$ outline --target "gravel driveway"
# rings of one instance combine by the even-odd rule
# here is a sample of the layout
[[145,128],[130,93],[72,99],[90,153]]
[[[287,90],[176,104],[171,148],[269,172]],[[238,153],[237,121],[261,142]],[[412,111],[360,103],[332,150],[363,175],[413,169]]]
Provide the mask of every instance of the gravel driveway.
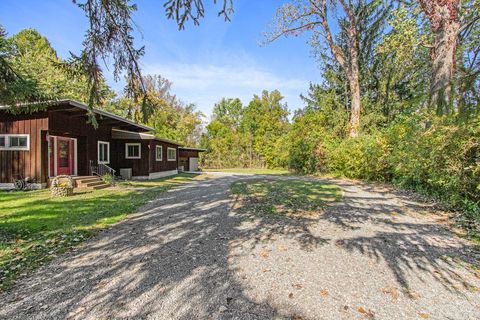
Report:
[[282,218],[240,214],[235,212],[236,203],[229,193],[229,186],[233,181],[250,177],[237,175],[216,175],[209,179],[196,181],[162,194],[136,214],[104,231],[75,250],[56,259],[27,278],[22,279],[7,293],[0,295],[0,318],[7,319],[289,319],[480,319],[480,273],[470,268],[470,263],[479,265],[480,255],[469,243],[454,236],[442,226],[441,217],[423,213],[428,207],[386,189],[342,181],[336,181],[345,190],[342,201],[331,205],[320,218]]

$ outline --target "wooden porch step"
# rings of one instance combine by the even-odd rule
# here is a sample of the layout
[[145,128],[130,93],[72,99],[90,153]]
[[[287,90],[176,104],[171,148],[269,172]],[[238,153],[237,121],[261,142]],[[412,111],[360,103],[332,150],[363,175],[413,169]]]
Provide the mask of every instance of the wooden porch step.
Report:
[[83,176],[79,177],[74,177],[75,183],[77,188],[94,189],[102,189],[107,188],[111,185],[106,184],[100,177],[96,176]]
[[104,183],[101,185],[97,185],[90,188],[96,190],[103,189],[110,187],[110,185]]

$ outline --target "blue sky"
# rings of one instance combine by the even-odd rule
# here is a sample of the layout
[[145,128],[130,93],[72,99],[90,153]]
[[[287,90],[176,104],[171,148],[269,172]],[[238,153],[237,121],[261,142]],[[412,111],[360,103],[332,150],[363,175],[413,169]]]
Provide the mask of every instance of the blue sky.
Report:
[[[174,21],[166,19],[162,0],[137,0],[138,10],[134,17],[139,30],[136,39],[138,46],[145,45],[146,53],[141,62],[144,74],[160,74],[173,82],[172,90],[178,97],[186,102],[196,103],[199,110],[209,116],[215,102],[222,97],[238,97],[246,104],[254,94],[260,94],[263,89],[271,90],[280,89],[291,111],[303,107],[299,95],[307,91],[309,82],[320,82],[320,72],[307,44],[307,35],[280,39],[267,46],[260,46],[262,32],[266,30],[277,8],[285,1],[273,0],[234,0],[234,12],[229,23],[216,16],[219,6],[214,7],[211,0],[205,0],[207,14],[198,27],[188,23],[185,31],[179,31]],[[35,28],[48,38],[61,57],[67,57],[70,51],[76,53],[80,51],[87,22],[81,10],[74,5],[71,0],[1,0],[0,5],[0,20],[9,34],[13,34],[24,28]],[[110,85],[119,92],[122,88],[124,83],[115,83],[110,72],[105,69],[105,75]]]

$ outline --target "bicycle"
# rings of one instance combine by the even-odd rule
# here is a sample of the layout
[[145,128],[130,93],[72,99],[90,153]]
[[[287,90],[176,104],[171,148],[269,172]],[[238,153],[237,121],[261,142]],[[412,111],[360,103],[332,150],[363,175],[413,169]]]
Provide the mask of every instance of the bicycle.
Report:
[[14,175],[13,179],[12,177],[14,188],[17,190],[24,190],[22,191],[30,190],[34,189],[34,186],[35,180],[30,178],[30,177],[23,178],[23,176],[21,175]]

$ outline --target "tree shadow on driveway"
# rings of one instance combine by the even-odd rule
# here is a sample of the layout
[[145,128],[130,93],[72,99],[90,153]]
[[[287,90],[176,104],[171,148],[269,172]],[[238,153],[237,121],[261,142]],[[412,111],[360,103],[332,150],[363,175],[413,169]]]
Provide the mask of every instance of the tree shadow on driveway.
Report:
[[253,302],[242,294],[244,289],[234,270],[229,267],[230,242],[245,239],[263,239],[266,233],[288,233],[299,236],[302,242],[320,242],[324,240],[308,237],[308,229],[299,220],[295,226],[280,225],[266,220],[253,229],[240,229],[243,217],[231,213],[232,200],[229,191],[229,184],[238,178],[234,176],[229,176],[192,182],[163,194],[143,208],[140,212],[100,233],[73,252],[64,255],[38,270],[33,276],[20,280],[10,291],[0,296],[2,307],[0,317],[5,319],[100,318],[130,318],[191,319],[222,318],[263,319],[273,317],[277,312],[267,303]]
[[[359,187],[347,182],[337,182],[345,191],[343,200],[333,204],[319,217],[314,220],[308,218],[284,219],[242,214],[232,208],[234,203],[228,188],[233,181],[250,178],[232,175],[193,182],[162,194],[143,208],[140,212],[100,233],[74,252],[64,255],[40,269],[33,276],[21,280],[11,291],[0,295],[0,319],[65,319],[131,318],[180,319],[264,319],[299,316],[315,319],[316,305],[308,302],[285,309],[278,306],[285,303],[274,296],[263,296],[257,287],[256,274],[238,268],[240,259],[266,261],[257,256],[261,247],[278,240],[288,239],[298,247],[298,253],[307,257],[331,249],[355,260],[358,256],[386,264],[399,285],[409,292],[415,279],[431,284],[432,278],[454,294],[460,294],[477,284],[464,267],[459,274],[459,264],[466,262],[478,263],[477,253],[471,245],[456,238],[441,226],[428,220],[411,217],[407,212],[420,210],[421,206],[403,203],[393,196],[363,191]],[[348,268],[349,261],[337,260],[333,268]],[[293,265],[292,273],[302,265]],[[312,279],[323,280],[318,276],[312,275]],[[274,278],[269,284],[282,281]],[[307,308],[313,309],[309,315]]]

